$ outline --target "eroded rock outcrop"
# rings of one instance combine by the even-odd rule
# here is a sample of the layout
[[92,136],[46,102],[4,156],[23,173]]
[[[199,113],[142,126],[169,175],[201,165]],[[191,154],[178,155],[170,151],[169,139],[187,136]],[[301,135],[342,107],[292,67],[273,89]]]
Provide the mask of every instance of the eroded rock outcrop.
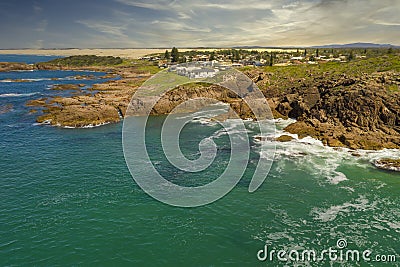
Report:
[[[142,83],[146,77],[150,77],[150,73],[138,78],[124,78],[120,80],[114,80],[101,84],[97,84],[88,89],[91,93],[81,89],[85,85],[73,84],[62,84],[54,86],[52,90],[74,90],[77,94],[66,97],[59,97],[59,96],[28,101],[25,105],[33,107],[41,108],[43,113],[37,117],[37,122],[42,123],[47,123],[55,126],[66,127],[82,127],[93,126],[117,122],[121,121],[126,112],[131,97],[137,89],[138,85]],[[96,91],[94,94],[92,91]]]
[[380,159],[375,161],[374,164],[376,167],[382,169],[391,171],[395,171],[400,172],[400,159],[383,158],[385,159]]
[[[307,81],[299,80],[273,96],[278,97],[278,102],[273,109],[283,117],[295,118],[297,122],[289,126],[284,130],[297,135],[301,138],[309,136],[319,139],[329,146],[340,147],[348,147],[354,149],[363,149],[374,150],[386,148],[400,148],[400,90],[398,90],[400,74],[392,71],[368,74],[352,77],[344,74],[337,76],[324,77],[324,74],[316,75]],[[263,87],[265,96],[271,94],[268,87]]]
[[0,62],[0,72],[17,71],[30,70],[34,70],[35,68],[35,66],[30,64],[23,63],[9,62]]

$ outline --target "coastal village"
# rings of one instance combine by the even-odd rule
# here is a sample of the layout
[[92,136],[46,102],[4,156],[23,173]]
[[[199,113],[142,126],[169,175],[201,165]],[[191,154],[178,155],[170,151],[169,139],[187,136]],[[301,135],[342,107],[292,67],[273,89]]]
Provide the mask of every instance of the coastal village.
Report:
[[330,49],[272,49],[268,50],[244,49],[208,50],[193,50],[180,52],[175,47],[170,51],[166,50],[164,54],[156,54],[145,56],[138,59],[150,62],[162,69],[166,68],[171,72],[176,72],[178,75],[185,76],[191,79],[213,77],[221,70],[225,70],[231,68],[237,68],[249,66],[259,67],[268,66],[275,66],[312,65],[323,64],[329,62],[337,62],[344,63],[356,59],[363,59],[367,58],[367,50],[354,51],[354,50],[345,51]]
[[[329,62],[339,62],[344,63],[356,59],[364,59],[368,57],[368,54],[373,55],[374,51],[363,49],[356,50],[352,49],[347,50],[337,49],[272,49],[268,50],[246,49],[204,50],[193,50],[180,52],[174,47],[170,53],[167,49],[164,54],[155,54],[142,57],[138,59],[153,62],[160,68],[171,68],[180,63],[195,62],[199,66],[207,67],[222,66],[226,68],[231,67],[239,67],[252,66],[256,67],[269,66],[282,66],[301,65],[306,64],[310,65],[323,64]],[[209,72],[202,75],[213,75]],[[200,74],[192,74],[193,77]],[[209,62],[206,64],[203,62]],[[215,70],[216,68],[210,68]],[[206,73],[205,69],[203,72]]]

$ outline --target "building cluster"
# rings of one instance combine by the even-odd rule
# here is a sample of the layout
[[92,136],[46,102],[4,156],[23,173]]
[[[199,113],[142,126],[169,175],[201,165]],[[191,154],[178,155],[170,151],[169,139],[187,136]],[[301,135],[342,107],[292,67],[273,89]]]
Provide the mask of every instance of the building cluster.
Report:
[[190,62],[177,65],[170,65],[168,69],[169,72],[174,72],[181,76],[185,76],[191,79],[206,78],[211,78],[218,74],[221,71],[228,70],[231,66],[219,64],[217,61],[206,61],[202,62]]
[[[197,51],[190,51],[181,53],[180,58],[180,63],[184,62],[195,63],[203,63],[207,62],[212,65],[217,64],[221,66],[239,67],[248,66],[283,66],[307,64],[316,64],[328,62],[346,62],[350,60],[349,55],[327,53],[319,54],[317,50],[312,53],[307,54],[307,50],[278,50],[269,52],[265,51],[233,50],[217,50],[213,52]],[[166,59],[161,55],[143,57],[140,59],[155,62],[157,62],[160,68],[170,68],[179,63],[172,63],[170,58]],[[361,58],[366,56],[355,55],[354,58]],[[211,75],[211,71],[206,75]]]

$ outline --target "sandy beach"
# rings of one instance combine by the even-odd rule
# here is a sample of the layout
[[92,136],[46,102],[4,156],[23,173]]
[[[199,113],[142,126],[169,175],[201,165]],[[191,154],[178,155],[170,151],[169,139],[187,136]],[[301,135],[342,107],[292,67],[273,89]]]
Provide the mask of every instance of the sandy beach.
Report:
[[119,57],[136,59],[143,56],[154,53],[163,53],[166,49],[14,49],[8,50],[0,50],[0,54],[5,54],[28,55],[42,55],[63,56],[86,55],[109,56],[119,56]]

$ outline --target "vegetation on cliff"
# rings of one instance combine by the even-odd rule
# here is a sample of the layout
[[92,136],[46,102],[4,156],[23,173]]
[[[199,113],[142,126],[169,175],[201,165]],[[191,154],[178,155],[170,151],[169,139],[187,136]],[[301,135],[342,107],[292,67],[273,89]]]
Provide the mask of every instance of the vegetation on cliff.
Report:
[[118,65],[123,63],[123,60],[119,57],[106,56],[84,55],[80,55],[78,56],[73,56],[62,58],[55,59],[46,63],[46,64],[62,66],[70,66],[74,67],[91,66],[113,66]]

